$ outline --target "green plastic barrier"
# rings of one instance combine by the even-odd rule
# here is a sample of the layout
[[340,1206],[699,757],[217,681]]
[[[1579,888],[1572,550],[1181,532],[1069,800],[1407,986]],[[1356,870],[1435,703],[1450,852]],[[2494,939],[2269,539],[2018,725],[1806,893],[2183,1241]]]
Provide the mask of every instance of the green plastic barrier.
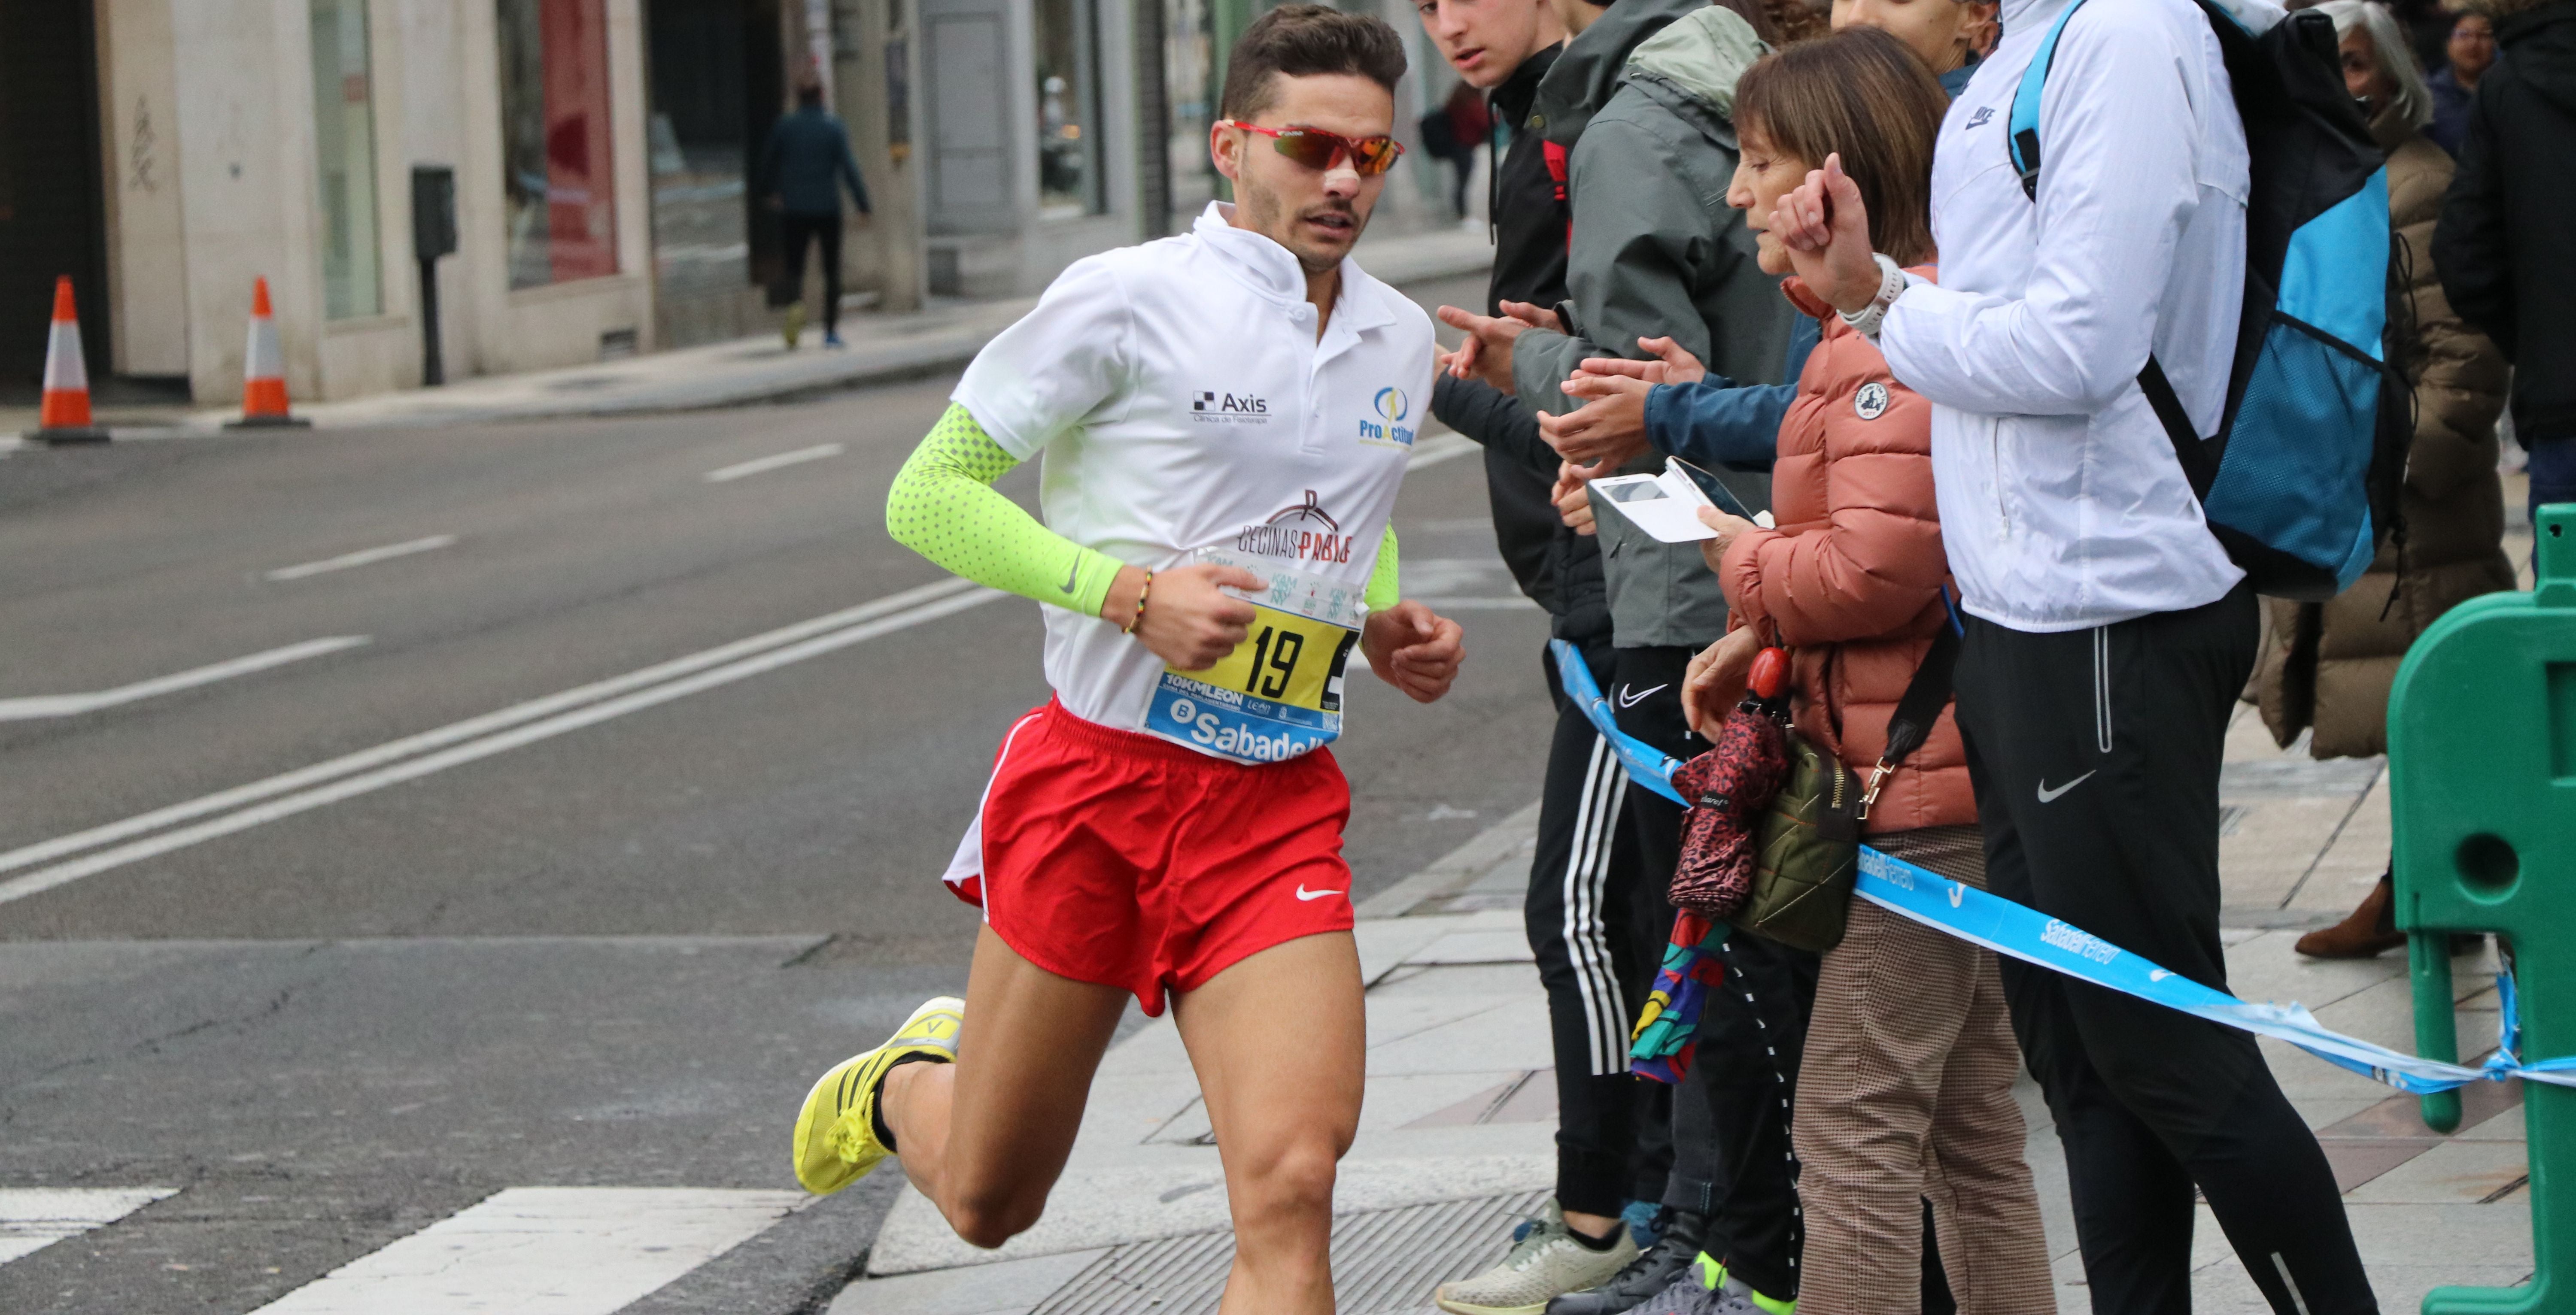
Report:
[[[2419,1054],[2429,1058],[2457,1059],[2447,938],[2453,932],[2495,932],[2510,942],[2521,1007],[2521,1056],[2525,1061],[2576,1055],[2576,503],[2540,509],[2535,592],[2489,594],[2454,607],[2414,643],[2394,680],[2389,707],[2389,763],[2397,926],[2408,934]],[[2524,1083],[2535,1271],[2531,1284],[2512,1288],[2440,1287],[2425,1297],[2424,1315],[2576,1312],[2576,1280],[2558,1282],[2564,1267],[2576,1264],[2576,1199],[2558,1201],[2576,1180],[2576,1090],[2540,1083]],[[2461,1117],[2455,1091],[2423,1098],[2425,1122],[2437,1131],[2454,1131]]]

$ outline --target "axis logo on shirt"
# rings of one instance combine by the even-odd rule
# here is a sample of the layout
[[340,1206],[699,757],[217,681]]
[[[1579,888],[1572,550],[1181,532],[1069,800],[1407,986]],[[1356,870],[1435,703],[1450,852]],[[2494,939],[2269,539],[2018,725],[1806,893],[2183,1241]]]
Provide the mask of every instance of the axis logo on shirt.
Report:
[[1236,551],[1248,554],[1324,563],[1348,563],[1352,549],[1352,537],[1341,532],[1338,521],[1321,507],[1315,490],[1306,490],[1304,501],[1274,514],[1264,523],[1242,527],[1235,542]]
[[1401,390],[1391,386],[1379,390],[1374,397],[1372,406],[1385,423],[1362,418],[1359,422],[1359,437],[1362,442],[1376,445],[1409,448],[1414,444],[1417,430],[1399,423],[1409,416],[1409,397]]
[[1229,392],[1199,391],[1194,394],[1192,402],[1193,421],[1204,423],[1266,423],[1269,417],[1266,398],[1250,395],[1236,395]]

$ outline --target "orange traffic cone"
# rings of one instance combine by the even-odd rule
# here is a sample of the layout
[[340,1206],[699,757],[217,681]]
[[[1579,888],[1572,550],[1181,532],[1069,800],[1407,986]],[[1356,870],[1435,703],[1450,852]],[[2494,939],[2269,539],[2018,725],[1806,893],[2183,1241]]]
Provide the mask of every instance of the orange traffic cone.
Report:
[[306,427],[310,422],[291,415],[282,353],[274,321],[268,286],[263,276],[255,281],[254,300],[246,350],[243,414],[239,419],[227,423],[227,428],[252,427]]
[[86,372],[71,276],[58,277],[43,384],[38,428],[29,437],[51,444],[91,443],[108,441],[108,431],[93,424]]

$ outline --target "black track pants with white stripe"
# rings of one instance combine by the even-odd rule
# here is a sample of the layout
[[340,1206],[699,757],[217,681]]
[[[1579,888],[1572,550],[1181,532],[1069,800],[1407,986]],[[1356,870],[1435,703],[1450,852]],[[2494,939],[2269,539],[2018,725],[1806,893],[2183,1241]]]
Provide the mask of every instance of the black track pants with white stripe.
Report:
[[[1562,697],[1551,658],[1547,674],[1559,708],[1544,783],[1536,853],[1525,908],[1528,938],[1547,994],[1559,1108],[1557,1196],[1563,1209],[1614,1216],[1636,1192],[1642,1116],[1651,1109],[1651,1096],[1627,1069],[1628,1031],[1649,988],[1669,923],[1661,891],[1643,879],[1635,834],[1628,815],[1628,777],[1581,711]],[[1604,642],[1585,651],[1596,681],[1606,688],[1613,680],[1612,649]]]
[[[1733,933],[1723,953],[1728,981],[1706,1002],[1692,1075],[1675,1094],[1670,1181],[1661,1200],[1707,1217],[1705,1249],[1765,1296],[1791,1300],[1797,1295],[1803,1231],[1790,1133],[1793,1094],[1819,970],[1818,956],[1743,933]],[[1607,685],[1621,729],[1673,757],[1687,759],[1710,747],[1687,729],[1678,695],[1694,650],[1672,646],[1617,649],[1615,682]],[[1644,880],[1663,908],[1656,954],[1669,934],[1670,908],[1661,903],[1680,853],[1681,806],[1632,783],[1629,809],[1639,836]]]
[[[1957,714],[1983,822],[1990,889],[2216,989],[2227,986],[2220,916],[2218,785],[2227,727],[2256,652],[2257,602],[2242,585],[2216,603],[2087,630],[2033,634],[1970,618],[1956,669]],[[2070,1176],[2077,1231],[2096,1315],[2188,1315],[2196,1186],[2263,1296],[2278,1315],[2365,1315],[2376,1310],[2330,1165],[2250,1035],[2004,958],[1999,965],[2017,1037],[2054,1115]]]

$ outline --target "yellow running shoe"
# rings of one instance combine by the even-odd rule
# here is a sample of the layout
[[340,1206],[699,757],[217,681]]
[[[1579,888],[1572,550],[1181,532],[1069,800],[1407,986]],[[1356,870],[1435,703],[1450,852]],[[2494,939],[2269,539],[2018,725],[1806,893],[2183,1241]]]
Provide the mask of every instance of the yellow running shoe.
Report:
[[881,1080],[897,1061],[916,1054],[954,1062],[964,1002],[954,997],[938,997],[921,1004],[885,1044],[847,1059],[824,1074],[809,1091],[794,1127],[794,1162],[798,1180],[811,1194],[829,1195],[860,1179],[891,1153],[875,1133],[875,1116]]

